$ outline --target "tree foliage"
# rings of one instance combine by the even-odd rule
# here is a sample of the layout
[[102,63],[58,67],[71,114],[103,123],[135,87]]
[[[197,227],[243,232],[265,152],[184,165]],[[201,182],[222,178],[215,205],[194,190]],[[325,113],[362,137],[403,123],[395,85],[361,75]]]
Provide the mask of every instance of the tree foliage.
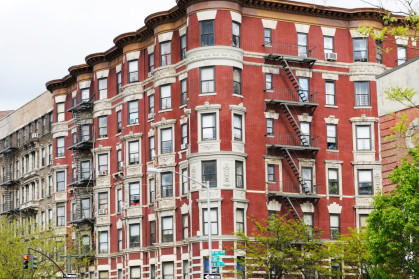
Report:
[[393,184],[397,184],[396,189],[387,195],[377,195],[374,199],[373,204],[374,208],[368,219],[368,227],[367,231],[368,239],[367,245],[372,257],[372,263],[377,274],[375,278],[387,278],[389,273],[395,278],[407,278],[419,275],[419,169],[419,145],[413,149],[409,150],[410,162],[408,158],[402,158],[401,167],[395,168],[389,176]]
[[259,221],[251,220],[255,227],[254,231],[250,237],[241,232],[237,233],[237,239],[235,249],[237,255],[243,255],[243,257],[238,257],[237,262],[236,272],[241,273],[247,278],[254,277],[274,279],[278,279],[282,278],[287,274],[303,273],[308,274],[317,271],[323,274],[328,274],[328,265],[329,251],[320,240],[320,234],[312,230],[312,228],[304,225],[299,221],[293,219],[289,220],[284,216],[274,215],[268,220]]

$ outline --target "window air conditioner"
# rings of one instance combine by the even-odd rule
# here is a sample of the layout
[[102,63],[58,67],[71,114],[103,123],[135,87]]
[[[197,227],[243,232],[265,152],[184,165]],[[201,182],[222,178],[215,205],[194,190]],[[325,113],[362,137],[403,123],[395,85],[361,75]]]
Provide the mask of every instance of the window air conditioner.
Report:
[[37,138],[38,137],[38,133],[32,133],[32,138]]
[[137,124],[138,122],[138,118],[134,119],[129,119],[129,124]]
[[333,53],[326,53],[325,57],[326,55],[325,59],[329,61],[336,61],[337,59],[337,53],[331,52]]
[[305,53],[304,53],[299,55],[300,57],[304,57],[305,58],[309,56]]
[[154,113],[149,113],[148,115],[148,119],[150,119],[154,118],[155,113],[154,115]]
[[99,215],[103,215],[107,214],[107,210],[105,209],[99,209],[98,212]]
[[153,73],[152,72],[148,72],[148,77],[152,77],[153,75]]
[[100,171],[99,174],[99,176],[106,176],[107,175],[107,171]]
[[186,149],[187,145],[186,143],[182,143],[181,146],[182,151],[184,149]]

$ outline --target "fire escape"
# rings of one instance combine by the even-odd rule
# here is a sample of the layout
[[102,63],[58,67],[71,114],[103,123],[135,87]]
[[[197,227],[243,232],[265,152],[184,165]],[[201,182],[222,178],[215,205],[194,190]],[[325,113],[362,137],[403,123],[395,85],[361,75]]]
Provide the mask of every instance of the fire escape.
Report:
[[265,45],[265,64],[280,65],[286,77],[284,82],[289,84],[291,88],[274,88],[265,92],[265,105],[267,111],[274,110],[278,113],[282,113],[288,124],[292,129],[292,133],[288,134],[285,132],[277,132],[272,135],[267,135],[267,155],[283,156],[284,160],[289,167],[292,173],[291,177],[295,177],[296,181],[282,181],[275,187],[268,190],[268,199],[279,199],[288,209],[293,217],[298,220],[302,221],[302,213],[299,204],[310,199],[316,206],[320,198],[318,191],[318,185],[313,185],[312,181],[313,175],[311,171],[311,180],[304,176],[301,171],[303,167],[298,164],[297,158],[314,159],[320,149],[318,146],[317,138],[312,136],[309,124],[302,129],[302,124],[296,116],[296,113],[312,117],[318,105],[315,92],[309,90],[301,87],[290,65],[297,65],[301,68],[304,67],[311,68],[316,61],[312,56],[314,51],[307,46],[305,52],[300,46],[281,43],[272,43],[269,45]]
[[93,126],[89,120],[92,119],[92,114],[94,98],[94,94],[85,94],[85,92],[77,95],[72,100],[72,107],[67,111],[72,112],[74,123],[73,132],[71,137],[67,139],[68,150],[72,150],[74,161],[72,172],[68,174],[68,186],[71,186],[73,190],[73,205],[72,212],[73,214],[71,223],[76,226],[80,226],[84,224],[94,224],[94,218],[92,217],[93,193],[93,186],[95,181],[95,177],[93,169],[91,150],[94,144],[94,135]]
[[13,196],[20,182],[16,176],[15,180],[13,172],[14,153],[18,148],[15,143],[13,143],[11,136],[9,139],[7,138],[4,139],[1,147],[0,154],[2,157],[3,164],[2,165],[2,175],[0,183],[0,187],[2,187],[2,205],[1,214],[9,214],[16,213],[18,210],[17,206],[15,206]]

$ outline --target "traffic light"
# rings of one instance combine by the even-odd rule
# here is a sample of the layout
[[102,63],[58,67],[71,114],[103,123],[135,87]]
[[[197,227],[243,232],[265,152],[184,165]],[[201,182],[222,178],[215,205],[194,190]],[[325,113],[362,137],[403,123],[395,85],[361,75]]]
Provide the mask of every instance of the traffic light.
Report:
[[26,254],[27,255],[24,255],[23,265],[23,269],[28,269],[29,267],[29,260],[30,256]]
[[38,265],[37,257],[36,255],[32,255],[31,253],[30,262],[30,269],[37,269],[37,263]]

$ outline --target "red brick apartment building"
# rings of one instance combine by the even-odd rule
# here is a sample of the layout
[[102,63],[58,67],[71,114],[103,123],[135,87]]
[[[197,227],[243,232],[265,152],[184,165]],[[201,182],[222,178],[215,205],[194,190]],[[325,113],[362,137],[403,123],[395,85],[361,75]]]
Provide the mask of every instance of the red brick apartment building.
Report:
[[[375,76],[396,65],[398,60],[416,56],[406,47],[404,57],[397,57],[397,53],[382,53],[380,44],[357,33],[356,29],[363,25],[381,27],[379,11],[374,9],[346,9],[274,0],[237,0],[213,1],[179,0],[173,9],[148,16],[142,29],[115,37],[113,48],[104,52],[87,55],[85,64],[70,67],[68,76],[46,83],[54,102],[52,131],[54,159],[52,169],[54,182],[52,212],[57,232],[64,236],[70,227],[91,227],[91,233],[84,232],[83,243],[97,250],[92,266],[82,273],[83,278],[202,278],[207,266],[208,246],[207,190],[196,183],[187,181],[180,173],[210,184],[212,250],[222,250],[233,245],[235,231],[242,229],[250,234],[252,227],[246,216],[265,220],[270,212],[285,214],[322,229],[324,239],[334,239],[340,233],[348,233],[348,228],[362,226],[371,209],[372,196],[382,188],[377,101]],[[227,250],[222,276],[234,277],[229,271],[234,265],[232,252]],[[163,173],[155,174],[146,172],[154,160]]]

